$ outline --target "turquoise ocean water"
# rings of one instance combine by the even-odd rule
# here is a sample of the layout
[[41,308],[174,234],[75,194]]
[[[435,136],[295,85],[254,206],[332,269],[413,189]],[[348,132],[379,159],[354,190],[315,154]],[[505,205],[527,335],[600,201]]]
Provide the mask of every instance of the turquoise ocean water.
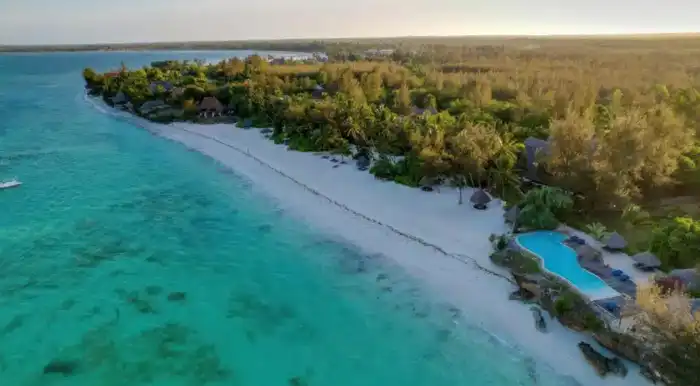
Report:
[[381,256],[367,256],[296,219],[253,190],[249,182],[217,165],[214,161],[94,109],[83,99],[81,71],[86,65],[105,71],[123,62],[132,67],[155,60],[193,58],[217,59],[246,52],[162,52],[158,53],[88,53],[0,55],[0,179],[19,177],[25,184],[17,189],[0,191],[0,386],[43,385],[99,386],[182,385],[288,385],[353,386],[560,385],[572,384],[469,324],[469,315],[431,299],[416,283]]

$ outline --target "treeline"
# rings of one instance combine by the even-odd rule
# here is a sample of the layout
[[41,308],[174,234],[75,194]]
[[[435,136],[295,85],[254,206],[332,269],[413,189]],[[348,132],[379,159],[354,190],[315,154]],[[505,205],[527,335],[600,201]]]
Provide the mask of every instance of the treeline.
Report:
[[[459,186],[480,186],[511,201],[518,201],[526,188],[520,176],[534,164],[538,182],[562,187],[574,194],[577,213],[593,219],[629,214],[631,205],[640,218],[652,201],[680,195],[700,196],[700,148],[696,139],[700,131],[700,90],[695,66],[700,59],[687,52],[674,53],[685,61],[670,63],[653,55],[612,53],[595,55],[588,53],[537,54],[527,51],[509,52],[507,47],[472,47],[461,50],[458,64],[436,44],[431,51],[401,48],[382,57],[339,62],[272,65],[258,56],[223,61],[216,64],[165,62],[131,72],[124,68],[113,74],[98,74],[88,68],[84,73],[89,89],[109,100],[121,90],[136,107],[148,100],[160,99],[185,112],[184,117],[195,117],[199,101],[212,95],[241,118],[251,118],[260,126],[274,127],[274,138],[302,151],[334,151],[347,154],[350,149],[376,159],[372,171],[379,177],[414,186],[444,182]],[[536,160],[529,159],[525,143],[529,137],[548,141],[547,150],[538,152]],[[695,264],[700,254],[691,260],[672,258],[677,252],[659,253],[668,266]],[[150,87],[155,81],[167,81],[175,86],[178,92]],[[654,219],[664,226],[678,222]]]

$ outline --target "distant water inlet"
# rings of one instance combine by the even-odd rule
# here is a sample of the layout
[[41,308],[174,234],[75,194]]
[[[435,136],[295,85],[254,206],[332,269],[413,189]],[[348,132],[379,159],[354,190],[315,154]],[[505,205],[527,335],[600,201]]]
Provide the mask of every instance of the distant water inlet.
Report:
[[583,268],[579,263],[575,251],[562,242],[568,237],[560,232],[540,231],[518,235],[515,239],[519,245],[540,259],[544,268],[569,283],[582,294],[592,300],[610,298],[620,296],[620,294],[599,277]]

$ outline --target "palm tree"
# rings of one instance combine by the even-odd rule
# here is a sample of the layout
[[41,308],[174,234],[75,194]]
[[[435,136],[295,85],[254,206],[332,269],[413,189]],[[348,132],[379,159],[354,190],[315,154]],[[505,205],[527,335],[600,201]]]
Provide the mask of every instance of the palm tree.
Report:
[[587,232],[597,240],[601,241],[607,237],[609,233],[604,225],[598,222],[593,223],[589,224],[585,227]]
[[522,151],[524,147],[524,145],[513,138],[512,134],[508,133],[504,133],[500,138],[500,148],[498,151],[496,156],[497,162],[501,163],[505,166],[507,164],[510,169],[514,168],[517,162],[518,156]]
[[505,198],[508,191],[509,192],[513,192],[520,196],[523,194],[520,188],[520,181],[513,168],[508,168],[508,165],[498,160],[487,169],[487,175],[489,183],[494,189],[501,192],[501,198]]

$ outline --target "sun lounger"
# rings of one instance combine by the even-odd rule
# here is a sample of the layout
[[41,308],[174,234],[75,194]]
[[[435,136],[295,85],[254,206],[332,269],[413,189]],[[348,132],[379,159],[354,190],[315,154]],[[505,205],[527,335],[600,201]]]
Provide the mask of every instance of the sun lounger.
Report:
[[634,267],[642,271],[647,272],[652,272],[656,270],[656,267],[654,267],[648,266],[642,263],[636,263],[635,262]]

